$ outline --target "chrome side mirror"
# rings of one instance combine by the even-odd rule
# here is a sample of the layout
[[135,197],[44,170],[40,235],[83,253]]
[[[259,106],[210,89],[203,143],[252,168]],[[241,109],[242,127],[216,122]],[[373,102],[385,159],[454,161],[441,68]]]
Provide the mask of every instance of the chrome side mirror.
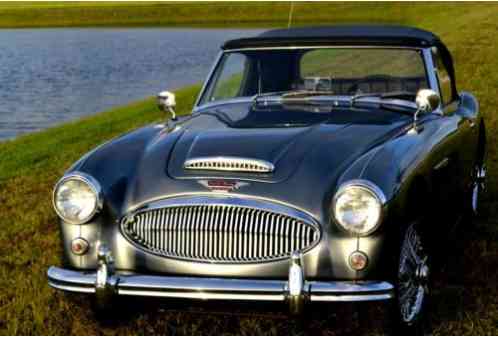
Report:
[[167,91],[161,91],[157,96],[157,105],[159,109],[163,111],[172,115],[172,119],[176,121],[176,115],[175,111],[176,103],[175,94],[171,92]]
[[428,89],[422,89],[417,92],[416,98],[416,102],[417,108],[419,112],[430,113],[437,109],[440,104],[440,98],[438,94],[434,90]]
[[428,89],[422,89],[417,92],[415,103],[416,101],[417,110],[414,114],[413,122],[413,126],[409,133],[417,133],[422,129],[417,125],[418,117],[420,113],[430,113],[434,111],[439,107],[440,103],[440,98],[438,94],[434,90]]

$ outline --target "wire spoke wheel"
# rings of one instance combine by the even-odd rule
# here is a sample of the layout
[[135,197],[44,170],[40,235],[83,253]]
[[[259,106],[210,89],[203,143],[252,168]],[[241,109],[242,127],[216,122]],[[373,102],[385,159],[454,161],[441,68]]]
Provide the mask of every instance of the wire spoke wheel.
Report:
[[422,241],[420,236],[413,225],[407,229],[400,254],[400,260],[398,274],[398,303],[400,312],[400,316],[403,323],[409,326],[414,324],[420,317],[428,291],[429,269],[427,253],[423,246]]

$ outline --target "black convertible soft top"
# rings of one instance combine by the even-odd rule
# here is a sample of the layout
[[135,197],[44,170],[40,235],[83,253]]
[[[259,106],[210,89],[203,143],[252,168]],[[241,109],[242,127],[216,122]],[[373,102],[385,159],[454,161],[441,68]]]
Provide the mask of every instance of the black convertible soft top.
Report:
[[235,39],[227,41],[221,48],[225,50],[249,48],[274,47],[303,46],[336,45],[349,45],[353,46],[360,45],[386,46],[405,47],[436,47],[440,54],[452,80],[453,88],[453,94],[456,95],[455,78],[453,63],[450,52],[438,36],[428,31],[412,27],[405,26],[385,25],[337,25],[335,26],[301,27],[286,29],[279,29],[267,31],[255,37]]
[[279,29],[267,31],[255,37],[237,39],[228,41],[223,45],[223,49],[232,49],[256,47],[289,46],[293,45],[328,44],[336,44],[359,45],[365,44],[380,45],[408,46],[415,47],[439,46],[443,43],[437,36],[430,32],[416,28],[403,26],[379,25],[339,25],[335,26],[303,27],[285,29]]

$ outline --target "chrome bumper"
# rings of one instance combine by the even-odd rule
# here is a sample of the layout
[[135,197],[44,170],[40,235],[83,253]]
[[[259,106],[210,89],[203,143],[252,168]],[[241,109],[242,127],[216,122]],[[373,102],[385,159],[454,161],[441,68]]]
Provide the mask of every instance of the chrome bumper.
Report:
[[303,274],[299,255],[293,255],[290,260],[289,280],[271,280],[183,277],[114,273],[111,254],[104,249],[99,251],[99,268],[96,272],[76,271],[51,266],[48,271],[48,282],[51,287],[65,291],[96,294],[100,299],[106,299],[112,295],[122,295],[214,300],[284,301],[289,303],[291,312],[298,313],[305,302],[343,302],[366,301],[380,301],[392,299],[394,295],[393,285],[387,282],[363,281],[336,281],[332,282],[318,281],[306,281]]

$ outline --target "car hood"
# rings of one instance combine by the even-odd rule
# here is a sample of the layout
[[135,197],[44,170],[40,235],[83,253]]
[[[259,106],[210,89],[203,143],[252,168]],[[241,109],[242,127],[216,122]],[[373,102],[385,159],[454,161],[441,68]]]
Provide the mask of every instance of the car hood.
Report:
[[[326,112],[312,112],[302,109],[287,110],[283,107],[269,111],[257,111],[249,104],[229,104],[224,106],[206,110],[194,115],[171,133],[159,135],[147,146],[137,170],[131,191],[129,205],[137,205],[151,200],[174,195],[194,193],[212,193],[205,183],[209,179],[219,179],[246,182],[240,189],[230,193],[272,199],[296,205],[309,210],[313,206],[317,212],[325,197],[333,189],[340,174],[362,155],[392,137],[412,119],[408,116],[381,109],[343,109]],[[191,170],[183,168],[188,159],[219,156],[237,157],[264,160],[274,165],[274,171],[270,173],[247,173],[239,172]]]
[[[211,130],[193,130],[185,132],[181,135],[174,148],[168,164],[168,174],[175,179],[187,179],[207,177],[228,177],[270,182],[279,182],[288,178],[299,166],[303,161],[306,154],[317,141],[314,130],[316,126],[309,127],[277,128],[238,129],[227,127],[222,127]],[[200,158],[219,157],[221,156],[263,160],[274,165],[274,171],[270,173],[250,173],[209,170],[204,171],[184,169],[185,161]],[[333,126],[334,133],[345,126]]]
[[[175,144],[167,165],[167,174],[176,179],[195,179],[209,177],[237,178],[272,183],[285,181],[303,167],[316,172],[319,166],[325,166],[328,172],[336,171],[390,136],[392,132],[409,120],[406,116],[382,110],[345,109],[318,111],[314,107],[311,111],[305,107],[287,107],[283,106],[256,110],[251,104],[232,104],[205,111],[187,125]],[[245,173],[210,170],[193,170],[184,168],[186,161],[201,158],[215,158],[218,157],[233,157],[262,160],[272,164],[275,170],[270,173]]]

